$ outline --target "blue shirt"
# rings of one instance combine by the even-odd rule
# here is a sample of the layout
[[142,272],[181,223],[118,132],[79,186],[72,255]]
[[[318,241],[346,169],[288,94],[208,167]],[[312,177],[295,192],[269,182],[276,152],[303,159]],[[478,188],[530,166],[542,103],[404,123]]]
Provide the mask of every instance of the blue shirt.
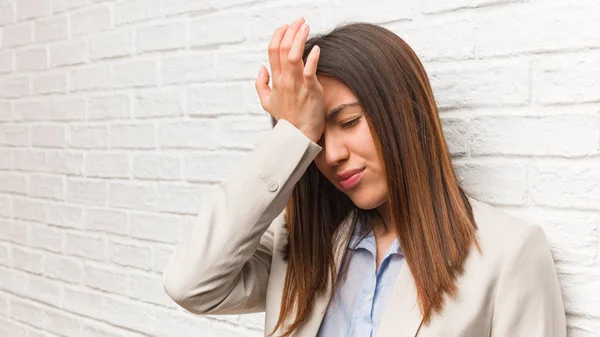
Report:
[[[343,336],[354,337],[375,337],[386,305],[401,267],[404,262],[397,237],[386,252],[380,266],[376,270],[376,243],[373,230],[364,239],[359,242],[351,259],[346,282],[339,285],[338,291],[324,317],[317,335],[319,337]],[[345,253],[346,262],[356,241],[360,239],[356,226]]]

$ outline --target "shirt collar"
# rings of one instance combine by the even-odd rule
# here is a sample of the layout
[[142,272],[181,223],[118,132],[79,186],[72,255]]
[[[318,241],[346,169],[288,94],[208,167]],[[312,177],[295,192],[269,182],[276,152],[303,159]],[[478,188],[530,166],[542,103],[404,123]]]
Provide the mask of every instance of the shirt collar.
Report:
[[[354,245],[358,242],[356,249],[361,248],[366,249],[370,251],[374,254],[376,250],[376,242],[373,230],[372,230],[360,241],[360,235],[359,231],[360,221],[357,221],[354,227],[353,232],[348,244],[348,249],[353,249]],[[403,255],[400,247],[398,238],[396,238],[392,244],[396,246],[395,252]]]

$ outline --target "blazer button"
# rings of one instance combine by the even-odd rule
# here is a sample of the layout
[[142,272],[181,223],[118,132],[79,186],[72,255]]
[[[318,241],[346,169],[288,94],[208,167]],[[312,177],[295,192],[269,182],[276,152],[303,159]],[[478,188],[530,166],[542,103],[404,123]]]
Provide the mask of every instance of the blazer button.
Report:
[[269,191],[273,192],[277,190],[279,186],[277,182],[273,181],[269,183],[268,187]]

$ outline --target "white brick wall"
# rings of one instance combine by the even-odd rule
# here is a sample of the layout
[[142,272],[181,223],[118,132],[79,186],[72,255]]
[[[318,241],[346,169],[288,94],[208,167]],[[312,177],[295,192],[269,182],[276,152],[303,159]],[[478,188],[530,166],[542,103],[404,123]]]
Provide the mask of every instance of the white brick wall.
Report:
[[600,25],[600,3],[594,0],[528,1],[503,0],[337,1],[330,4],[314,0],[283,2],[247,0],[0,0],[0,336],[217,336],[263,336],[263,315],[198,317],[180,310],[163,292],[160,277],[175,245],[186,233],[205,197],[250,150],[270,127],[268,116],[260,108],[253,84],[260,62],[268,66],[266,48],[274,28],[303,14],[315,34],[342,22],[360,20],[382,24],[402,36],[419,54],[430,76],[459,178],[470,193],[519,216],[543,225],[552,243],[565,300],[571,337],[600,336]]

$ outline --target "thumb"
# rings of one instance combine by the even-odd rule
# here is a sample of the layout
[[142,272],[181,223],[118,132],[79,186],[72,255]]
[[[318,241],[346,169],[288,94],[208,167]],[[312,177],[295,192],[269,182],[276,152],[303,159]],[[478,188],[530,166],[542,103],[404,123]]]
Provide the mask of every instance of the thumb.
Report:
[[269,98],[271,94],[271,89],[268,84],[270,76],[266,68],[261,64],[257,78],[255,82],[255,86],[262,106],[267,110],[266,106]]

